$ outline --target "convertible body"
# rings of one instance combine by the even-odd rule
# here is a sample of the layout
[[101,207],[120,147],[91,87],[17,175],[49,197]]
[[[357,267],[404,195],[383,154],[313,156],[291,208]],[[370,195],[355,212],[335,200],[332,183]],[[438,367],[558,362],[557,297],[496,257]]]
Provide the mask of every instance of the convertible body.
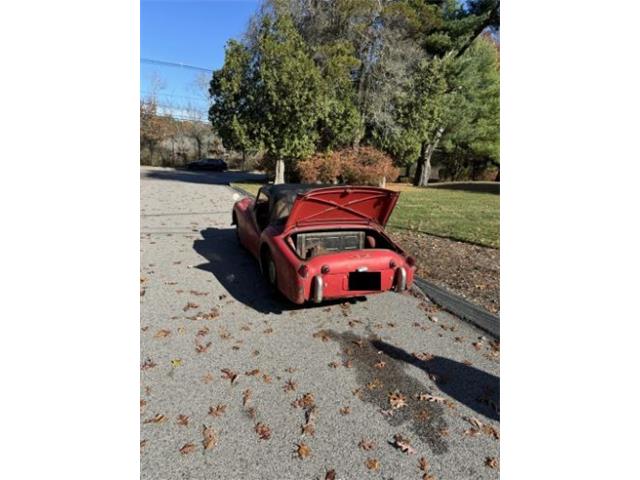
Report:
[[353,186],[339,186],[321,187],[317,185],[284,184],[263,186],[255,199],[243,198],[234,204],[231,222],[236,225],[239,242],[259,261],[263,274],[272,287],[294,303],[301,304],[307,301],[319,303],[325,300],[362,296],[390,290],[403,291],[412,284],[416,262],[385,234],[384,228],[398,199],[399,193],[377,187]]

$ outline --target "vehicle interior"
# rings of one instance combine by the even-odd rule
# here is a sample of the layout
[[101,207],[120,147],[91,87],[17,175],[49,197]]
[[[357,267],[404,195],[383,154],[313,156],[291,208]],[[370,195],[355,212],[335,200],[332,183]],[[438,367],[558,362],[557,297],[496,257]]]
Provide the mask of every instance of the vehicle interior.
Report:
[[394,251],[399,251],[398,247],[378,231],[367,229],[361,230],[330,230],[295,233],[287,238],[287,243],[294,252],[302,259],[307,260],[316,256],[325,254],[351,250],[374,249],[386,249]]

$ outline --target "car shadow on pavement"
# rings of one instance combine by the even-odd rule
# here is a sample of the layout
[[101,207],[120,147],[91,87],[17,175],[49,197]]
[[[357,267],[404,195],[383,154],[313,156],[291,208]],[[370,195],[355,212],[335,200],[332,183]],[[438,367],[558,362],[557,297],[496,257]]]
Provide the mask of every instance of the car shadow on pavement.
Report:
[[440,390],[476,412],[488,418],[499,421],[499,400],[500,378],[473,367],[445,357],[435,356],[427,360],[422,360],[402,349],[380,340],[372,340],[372,344],[374,348],[392,358],[412,365],[422,370],[434,381]]
[[266,175],[259,173],[237,171],[215,172],[197,171],[170,169],[162,170],[146,170],[141,174],[146,178],[202,184],[219,185],[227,185],[231,182],[253,182],[266,181]]
[[[338,304],[345,301],[325,302],[318,305],[311,304],[297,305],[292,303],[283,298],[279,298],[272,293],[262,275],[257,262],[248,251],[241,246],[237,240],[235,228],[207,228],[200,232],[202,238],[194,241],[193,247],[196,252],[208,261],[195,267],[199,269],[212,273],[217,280],[234,299],[262,313],[270,313],[279,314],[285,311],[303,309],[324,308],[333,304]],[[364,300],[357,298],[348,300],[353,303]]]

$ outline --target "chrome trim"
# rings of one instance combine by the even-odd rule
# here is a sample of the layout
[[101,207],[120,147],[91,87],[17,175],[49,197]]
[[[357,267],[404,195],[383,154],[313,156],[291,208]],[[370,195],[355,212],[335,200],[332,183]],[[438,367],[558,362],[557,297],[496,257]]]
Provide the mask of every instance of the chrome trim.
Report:
[[312,281],[313,291],[313,301],[316,303],[321,303],[323,299],[323,278],[319,275],[314,276]]
[[402,291],[406,289],[407,274],[405,269],[403,267],[399,267],[396,271],[395,278],[396,276],[395,283],[395,291],[397,292]]

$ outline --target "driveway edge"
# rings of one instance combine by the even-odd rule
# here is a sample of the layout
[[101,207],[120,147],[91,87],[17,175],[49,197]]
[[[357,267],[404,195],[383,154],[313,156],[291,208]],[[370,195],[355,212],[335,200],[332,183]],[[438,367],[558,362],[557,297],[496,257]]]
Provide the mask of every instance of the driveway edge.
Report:
[[[445,310],[472,324],[499,339],[500,337],[500,319],[484,309],[468,301],[463,298],[419,277],[414,277],[414,284],[420,291],[434,302]],[[250,192],[238,187],[228,185],[226,186],[244,196],[255,197]]]
[[498,339],[500,338],[500,319],[484,309],[470,302],[459,296],[454,294],[419,277],[414,277],[414,285],[435,303],[444,309],[492,335]]

